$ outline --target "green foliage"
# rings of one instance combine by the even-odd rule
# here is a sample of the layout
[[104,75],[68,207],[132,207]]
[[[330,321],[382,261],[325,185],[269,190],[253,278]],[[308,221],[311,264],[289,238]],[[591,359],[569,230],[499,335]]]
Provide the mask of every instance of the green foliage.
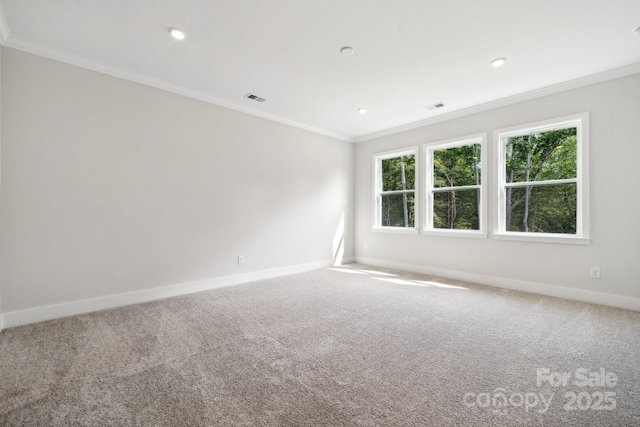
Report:
[[[481,181],[481,144],[473,144],[434,151],[433,156],[434,188],[444,188],[479,185]],[[441,229],[470,229],[475,230],[479,229],[479,203],[480,197],[479,190],[473,189],[451,191],[435,191],[433,197],[433,227]]]
[[478,202],[479,190],[471,189],[473,190],[434,192],[434,196],[433,227],[439,229],[456,229],[479,230]]
[[[382,195],[382,226],[397,227],[415,227],[415,211],[414,194],[406,195],[394,194],[396,195]],[[406,206],[407,213],[407,219],[406,224],[404,213]]]
[[[449,187],[471,185],[479,184],[480,180],[481,165],[480,162],[481,148],[480,144],[474,144],[472,145],[462,146],[434,151],[433,155],[434,169],[434,187]],[[476,169],[478,172],[478,180],[476,180]]]
[[[408,155],[406,156],[397,157],[381,160],[382,171],[382,191],[395,191],[415,188],[415,155]],[[403,186],[402,176],[403,168],[404,166],[405,180],[405,185]]]
[[[381,160],[382,184],[382,191],[403,191],[415,189],[415,155],[408,155]],[[408,193],[383,195],[381,202],[381,225],[395,227],[415,227],[415,192],[406,192]]]
[[[433,153],[433,227],[441,229],[463,229],[478,230],[480,226],[480,189],[467,187],[480,185],[482,177],[481,144],[468,145],[436,150]],[[577,128],[568,128],[511,137],[505,141],[505,174],[507,183],[541,182],[577,178]],[[577,224],[577,189],[575,183],[515,186],[506,189],[506,230],[513,231],[576,234]],[[407,155],[381,160],[381,225],[395,227],[415,227],[415,155]]]
[[577,162],[576,151],[577,145],[576,128],[569,128],[508,138],[505,149],[506,155],[506,171],[507,182],[524,182],[575,178],[577,171]]
[[[563,185],[549,185],[533,187],[530,194],[529,210],[527,222],[528,232],[554,233],[565,234],[576,234],[577,194],[576,184],[565,184]],[[519,203],[513,210],[510,217],[510,221],[507,225],[507,231],[514,231],[525,232],[524,223],[525,203]],[[514,188],[513,197],[519,199],[525,199],[525,187]]]
[[[513,137],[506,141],[505,177],[507,183],[534,182],[577,178],[577,141],[576,128],[569,128]],[[577,221],[577,193],[575,183],[553,185],[513,187],[506,190],[506,230],[511,231],[575,234]]]

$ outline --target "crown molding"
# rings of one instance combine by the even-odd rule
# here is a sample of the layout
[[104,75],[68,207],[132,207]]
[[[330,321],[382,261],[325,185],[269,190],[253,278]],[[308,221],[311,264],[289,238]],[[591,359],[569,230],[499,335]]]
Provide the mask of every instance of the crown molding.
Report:
[[7,47],[88,69],[119,78],[131,81],[247,114],[346,142],[356,143],[363,142],[479,113],[506,106],[587,86],[635,74],[640,73],[640,62],[631,65],[591,75],[535,90],[447,113],[442,115],[390,128],[364,135],[353,137],[327,130],[311,126],[248,107],[235,104],[214,96],[131,72],[77,56],[42,47],[25,41],[12,36],[0,4],[0,44]]
[[631,65],[607,71],[554,85],[497,100],[471,107],[455,111],[435,117],[387,129],[354,138],[354,142],[358,143],[423,127],[502,107],[519,103],[599,83],[640,73],[640,63],[636,63]]
[[181,86],[175,85],[140,74],[134,73],[96,61],[88,60],[79,56],[48,49],[12,36],[3,44],[7,47],[83,68],[166,91],[202,101],[208,103],[269,120],[342,141],[354,143],[354,139],[345,135],[311,126],[270,114],[251,108],[230,103],[220,98],[205,93],[192,90]]

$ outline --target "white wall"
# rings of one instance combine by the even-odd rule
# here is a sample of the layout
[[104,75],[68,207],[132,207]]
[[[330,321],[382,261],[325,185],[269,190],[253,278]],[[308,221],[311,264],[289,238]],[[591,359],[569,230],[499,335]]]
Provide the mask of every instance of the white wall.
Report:
[[[640,196],[635,180],[640,149],[640,74],[359,143],[351,144],[156,89],[7,48],[1,48],[1,84],[0,267],[1,273],[0,312],[6,315],[43,307],[198,281],[332,262],[342,240],[344,257],[373,263],[391,265],[502,286],[592,300],[612,295],[631,300],[640,298],[640,280],[634,269],[640,259]],[[516,125],[587,111],[591,114],[591,245],[583,246],[372,233],[371,227],[372,153],[483,132]],[[603,277],[598,281],[588,277],[589,266],[600,266]],[[245,254],[246,264],[238,267],[235,256]],[[355,175],[355,223],[353,212]]]
[[[640,298],[640,276],[637,267],[640,262],[640,189],[638,182],[640,151],[640,73],[631,76],[460,118],[360,143],[356,146],[356,259],[363,261],[474,280],[483,283],[640,309],[640,301],[624,297]],[[412,235],[383,234],[372,232],[372,153],[484,132],[488,133],[490,148],[493,144],[493,130],[583,112],[590,112],[591,243],[587,246],[515,242],[490,239],[483,240]],[[589,278],[589,266],[600,266],[602,278],[598,280]],[[495,195],[495,175],[489,175],[490,201]],[[489,223],[496,211],[495,206],[489,206]],[[489,152],[490,159],[495,152],[492,148]],[[610,298],[599,293],[615,295]],[[363,250],[366,242],[369,250]]]
[[[332,262],[342,236],[345,257],[353,256],[353,145],[306,131],[12,49],[2,49],[2,204],[0,215],[2,286],[2,313],[6,313],[170,285],[293,266]],[[246,264],[237,266],[238,254],[246,255]]]

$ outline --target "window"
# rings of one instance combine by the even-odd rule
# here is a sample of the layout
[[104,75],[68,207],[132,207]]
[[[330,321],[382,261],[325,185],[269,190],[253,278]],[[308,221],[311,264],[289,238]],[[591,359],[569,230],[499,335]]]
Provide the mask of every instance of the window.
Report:
[[374,229],[390,231],[411,232],[417,232],[416,223],[416,173],[417,169],[416,156],[417,148],[374,155],[374,169],[375,173],[374,182],[375,188]]
[[429,234],[439,234],[451,236],[486,237],[486,192],[482,167],[486,165],[485,134],[475,136],[446,141],[426,146],[427,175],[425,232]]
[[588,113],[551,121],[532,124],[509,129],[496,131],[499,156],[499,188],[498,215],[496,227],[498,237],[525,240],[588,243]]

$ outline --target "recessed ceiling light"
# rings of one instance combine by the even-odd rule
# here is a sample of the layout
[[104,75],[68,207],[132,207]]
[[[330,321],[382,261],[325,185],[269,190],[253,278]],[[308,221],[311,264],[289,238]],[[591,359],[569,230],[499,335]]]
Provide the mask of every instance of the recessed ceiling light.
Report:
[[172,37],[178,40],[183,40],[185,37],[185,33],[182,31],[176,28],[170,28],[169,31]]
[[349,46],[344,46],[346,47],[341,48],[340,53],[344,56],[351,56],[353,55],[355,51],[354,48],[353,48]]
[[637,27],[637,28],[633,30],[633,34],[636,36],[640,36],[640,27]]
[[357,111],[361,114],[365,114],[367,113],[367,109],[365,108],[359,108]]
[[496,68],[501,67],[506,62],[506,58],[497,58],[491,62],[491,65]]

